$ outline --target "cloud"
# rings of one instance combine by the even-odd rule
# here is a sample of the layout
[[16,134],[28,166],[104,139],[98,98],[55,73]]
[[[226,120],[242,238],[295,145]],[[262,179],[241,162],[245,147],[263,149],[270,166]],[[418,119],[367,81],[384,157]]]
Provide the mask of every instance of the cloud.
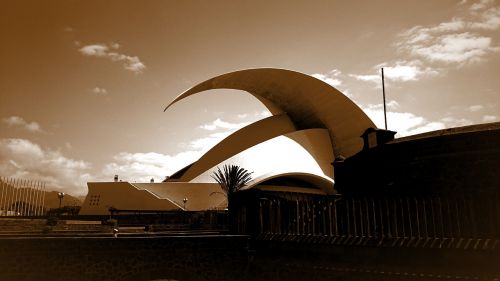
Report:
[[131,56],[123,54],[110,50],[110,48],[115,50],[121,47],[118,43],[111,43],[110,46],[103,44],[97,44],[87,45],[80,48],[79,52],[85,56],[91,56],[105,58],[112,60],[112,61],[123,62],[123,67],[127,70],[131,71],[135,73],[141,73],[146,67],[142,61],[136,56]]
[[[479,62],[483,60],[490,54],[499,51],[499,47],[493,45],[492,39],[487,32],[500,28],[500,7],[496,6],[493,1],[481,1],[471,5],[470,7],[462,17],[455,17],[448,21],[434,25],[424,26],[415,26],[405,31],[400,34],[400,41],[396,44],[401,52],[409,54],[411,56],[426,60],[432,63],[440,62],[449,64],[453,63],[461,66],[467,63]],[[459,5],[465,5],[465,1]]]
[[493,115],[485,115],[484,117],[483,115],[482,121],[485,122],[496,122],[498,119],[498,117]]
[[454,63],[473,62],[481,60],[486,55],[490,52],[497,51],[497,48],[493,48],[491,45],[491,38],[477,35],[467,32],[464,33],[444,35],[440,36],[434,40],[433,40],[431,44],[419,44],[411,46],[410,49],[411,53],[427,59],[431,61],[438,61],[450,63]]
[[103,177],[110,181],[113,179],[114,175],[119,175],[119,178],[126,181],[137,182],[149,182],[152,177],[157,182],[162,181],[165,177],[170,175],[195,161],[199,158],[200,153],[196,151],[187,151],[172,156],[155,152],[141,153],[120,152],[113,157],[114,161],[105,165],[101,173]]
[[[387,104],[387,108],[392,111],[387,111],[387,117],[388,129],[397,132],[397,137],[400,137],[418,134],[448,128],[472,125],[473,123],[471,120],[463,118],[445,117],[438,120],[428,120],[428,119],[409,112],[398,112],[396,111],[399,106],[396,102],[391,101]],[[369,116],[378,128],[383,128],[385,127],[384,123],[383,108],[382,104],[369,104],[369,105],[361,107],[365,113]]]
[[350,98],[353,98],[348,88],[344,87],[343,80],[347,76],[341,73],[341,71],[337,69],[334,69],[325,74],[319,73],[315,73],[310,76],[312,76],[318,79],[323,81],[328,84],[338,89],[341,93]]
[[491,7],[485,11],[481,11],[479,15],[480,19],[479,21],[474,22],[470,23],[470,27],[477,29],[494,30],[498,29],[500,26],[500,7]]
[[438,75],[439,71],[430,67],[423,67],[421,62],[418,60],[413,60],[411,61],[397,61],[393,63],[384,63],[373,66],[373,72],[376,74],[349,74],[349,76],[361,81],[375,83],[377,88],[381,86],[381,68],[384,67],[384,79],[387,81],[402,82],[419,80],[423,77],[428,77]]
[[25,130],[32,132],[44,132],[41,127],[37,122],[29,122],[29,123],[22,118],[18,116],[13,116],[6,118],[2,119],[2,121],[8,125],[10,127],[19,127]]
[[108,92],[105,88],[96,87],[92,89],[92,92],[99,95],[105,96],[109,93]]
[[312,74],[311,76],[323,81],[328,84],[334,87],[340,86],[342,83],[342,82],[339,78],[341,71],[337,69],[334,69],[326,74],[316,73]]
[[93,179],[89,172],[91,168],[90,163],[80,160],[75,160],[64,156],[61,152],[42,147],[37,144],[25,139],[8,138],[6,139],[0,139],[0,169],[5,176],[10,177],[34,180],[38,180],[46,183],[47,188],[53,189],[75,195],[83,195],[87,193],[86,182]]
[[219,118],[217,118],[217,119],[209,123],[201,125],[200,128],[204,129],[205,130],[213,131],[217,129],[221,129],[234,130],[241,128],[249,124],[248,122],[236,123],[232,123],[224,121]]
[[[228,136],[237,130],[249,124],[248,122],[236,123],[227,122],[219,118],[211,122],[200,126],[203,130],[210,131],[210,133],[197,139],[191,141],[184,152],[173,155],[162,154],[153,152],[140,153],[121,152],[113,157],[113,161],[105,165],[101,173],[102,177],[111,180],[116,173],[124,180],[130,181],[147,182],[152,178],[156,181],[160,181],[195,161],[211,148]],[[259,111],[256,116],[261,114]]]
[[157,182],[163,180],[165,176],[169,176],[186,166],[197,160],[206,152],[222,140],[231,134],[234,130],[212,133],[207,136],[196,139],[190,142],[189,148],[183,152],[174,155],[170,155],[153,152],[141,153],[120,152],[113,157],[113,161],[105,165],[101,172],[101,178],[111,180],[114,175],[119,175],[120,178],[126,181],[149,182],[152,177]]
[[484,106],[480,105],[472,105],[468,107],[468,110],[472,112],[476,112],[481,110],[484,109]]
[[234,132],[236,130],[232,130],[230,131],[220,132],[209,134],[209,135],[205,137],[199,138],[190,142],[190,147],[198,151],[202,154],[206,152],[214,146]]
[[478,11],[481,10],[494,3],[494,0],[482,0],[478,2],[473,4],[470,6],[470,10],[474,11]]

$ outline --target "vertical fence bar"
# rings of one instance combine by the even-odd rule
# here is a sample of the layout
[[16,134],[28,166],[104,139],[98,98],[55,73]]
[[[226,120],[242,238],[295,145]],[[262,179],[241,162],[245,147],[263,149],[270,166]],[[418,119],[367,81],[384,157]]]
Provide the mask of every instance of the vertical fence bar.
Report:
[[21,204],[19,213],[20,213],[21,216],[25,216],[24,209],[26,206],[26,185],[28,182],[28,180],[24,180],[22,181],[21,192],[21,198],[19,201],[20,205]]
[[17,207],[19,215],[22,216],[23,214],[23,206],[25,206],[21,203],[24,201],[25,192],[27,191],[24,188],[24,187],[26,184],[26,180],[22,179],[19,187],[20,189],[20,194],[18,202],[19,202],[18,207]]
[[400,233],[399,230],[398,225],[397,202],[397,198],[392,197],[393,203],[393,208],[394,226],[394,235],[397,239],[398,238],[400,237]]
[[38,216],[38,211],[37,213],[38,207],[40,194],[39,191],[39,187],[41,182],[39,181],[38,181],[36,186],[35,189],[35,200],[34,209],[33,211],[35,216]]
[[408,197],[406,197],[406,205],[408,213],[408,221],[410,238],[414,237],[414,234],[412,222],[411,209],[410,202]]
[[38,196],[37,188],[38,188],[39,183],[40,182],[36,181],[33,187],[33,202],[31,210],[31,212],[33,216],[37,216],[36,211],[36,207]]
[[9,213],[12,203],[14,196],[15,189],[13,184],[12,183],[12,178],[6,180],[9,187],[9,191],[10,191],[6,199],[5,206],[6,211],[6,215],[9,215]]
[[30,206],[30,215],[35,216],[35,211],[34,213],[36,201],[36,188],[38,184],[38,181],[35,181],[32,187],[32,198],[31,202],[32,202]]
[[43,185],[43,193],[42,208],[42,215],[45,215],[45,204],[46,190],[46,186],[44,182]]
[[29,203],[27,207],[27,215],[31,216],[32,215],[31,208],[32,210],[33,196],[33,187],[35,183],[35,181],[30,181],[29,190]]
[[41,181],[38,189],[39,194],[39,198],[37,208],[37,212],[38,216],[42,216],[42,203],[43,189],[42,191],[43,184]]
[[3,208],[5,216],[9,215],[8,214],[9,204],[10,198],[12,195],[12,187],[10,183],[10,179],[8,178],[3,178],[4,184],[6,188],[6,192],[5,197],[3,203]]
[[442,198],[438,197],[439,212],[440,222],[441,238],[443,238],[445,237],[444,222],[442,208],[441,199]]
[[333,202],[333,210],[334,224],[334,230],[335,236],[339,236],[338,223],[339,222],[337,214],[337,199],[334,199]]
[[422,198],[422,202],[423,220],[423,228],[424,236],[426,239],[429,238],[428,231],[427,215],[426,204],[426,198],[424,197]]
[[2,189],[1,193],[0,202],[0,212],[1,210],[0,216],[3,216],[4,212],[4,191],[6,188],[3,177],[0,177],[1,189]]
[[24,215],[25,216],[29,215],[28,212],[30,197],[30,191],[31,181],[27,179],[25,189],[26,187],[26,193],[25,204],[23,205]]
[[415,211],[416,217],[415,215],[416,221],[416,229],[417,233],[416,234],[419,239],[421,238],[420,228],[419,211],[419,206],[418,199],[415,195],[414,199],[415,207]]
[[17,216],[17,203],[20,193],[20,191],[18,185],[18,179],[14,179],[14,181],[13,185],[15,188],[15,193],[13,203],[11,205],[14,209],[14,215]]
[[29,210],[31,201],[31,191],[32,181],[28,181],[27,186],[28,189],[27,190],[26,202],[24,210],[25,210],[25,216],[27,215],[31,215],[29,214]]
[[38,211],[39,194],[39,189],[40,181],[37,181],[35,188],[35,199],[34,206],[33,210],[34,216],[38,216],[37,209]]
[[5,214],[5,210],[4,205],[6,197],[7,186],[5,183],[5,179],[2,177],[0,177],[0,179],[2,191],[0,199],[0,209],[2,213],[1,212],[0,216],[2,216]]
[[372,236],[372,229],[373,229],[372,225],[370,221],[370,217],[369,206],[368,200],[365,196],[364,200],[366,213],[366,221],[367,231],[367,235],[370,239]]
[[385,202],[386,212],[387,230],[387,236],[390,238],[392,238],[392,229],[390,217],[389,201],[388,200],[390,199],[386,199],[384,200]]

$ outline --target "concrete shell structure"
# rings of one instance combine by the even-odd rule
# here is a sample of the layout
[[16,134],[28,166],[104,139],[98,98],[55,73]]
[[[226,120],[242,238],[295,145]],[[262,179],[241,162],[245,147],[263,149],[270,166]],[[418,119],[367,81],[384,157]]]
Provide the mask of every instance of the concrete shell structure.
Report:
[[204,91],[216,89],[232,89],[245,91],[253,95],[265,105],[274,116],[286,112],[298,129],[321,128],[327,128],[331,136],[335,153],[347,157],[353,155],[362,148],[362,142],[359,137],[368,127],[376,127],[363,111],[348,98],[332,86],[320,80],[305,74],[289,70],[269,68],[242,70],[221,75],[205,81],[187,90],[172,101],[165,109],[166,110],[175,103],[197,93]]
[[[145,194],[155,194],[158,198],[150,196],[142,205],[148,205],[149,199],[159,200],[168,199],[173,196],[163,189],[199,190],[200,194],[205,192],[207,183],[212,188],[217,186],[211,176],[218,166],[226,164],[234,164],[253,172],[251,181],[245,188],[255,188],[278,191],[320,194],[335,194],[333,168],[331,164],[336,156],[349,157],[360,151],[363,145],[360,137],[367,128],[375,126],[365,113],[343,94],[328,84],[311,76],[290,70],[263,68],[237,71],[221,75],[203,82],[187,90],[172,101],[165,110],[189,96],[208,90],[219,89],[233,89],[246,91],[254,96],[268,108],[272,115],[247,126],[235,132],[208,151],[197,161],[174,174],[167,183],[138,186],[131,184],[126,188],[138,194],[134,188],[139,188]],[[196,205],[196,210],[211,209],[221,206],[221,201],[212,196],[205,196],[205,203]],[[163,200],[164,209],[182,209],[179,200]],[[112,188],[89,183],[89,195],[95,191]],[[114,208],[123,208],[115,202]],[[122,204],[139,208],[142,206]]]

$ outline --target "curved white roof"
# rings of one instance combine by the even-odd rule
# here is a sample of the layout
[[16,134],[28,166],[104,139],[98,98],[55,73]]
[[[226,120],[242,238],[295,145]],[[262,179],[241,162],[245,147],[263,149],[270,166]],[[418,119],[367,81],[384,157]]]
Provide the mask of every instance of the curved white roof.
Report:
[[332,86],[320,80],[308,75],[290,70],[268,68],[242,70],[224,74],[205,81],[189,89],[174,99],[165,109],[166,110],[175,103],[191,95],[201,92],[214,89],[235,89],[245,91],[253,95],[258,99],[274,114],[287,113],[290,118],[298,129],[321,128],[328,128],[331,137],[333,149],[336,155],[350,156],[361,150],[362,144],[360,136],[367,128],[375,126],[368,116],[348,98]]
[[332,175],[333,177],[333,168],[331,164],[333,160],[333,154],[329,135],[327,129],[310,129],[292,132],[269,139],[246,149],[224,160],[209,168],[190,181],[192,183],[201,183],[214,182],[211,176],[218,166],[229,164],[234,164],[253,172],[252,176],[253,180],[247,186],[254,186],[258,183],[274,178],[282,176],[288,176],[303,179],[306,181],[317,184],[316,186],[326,193],[330,194],[334,193]]

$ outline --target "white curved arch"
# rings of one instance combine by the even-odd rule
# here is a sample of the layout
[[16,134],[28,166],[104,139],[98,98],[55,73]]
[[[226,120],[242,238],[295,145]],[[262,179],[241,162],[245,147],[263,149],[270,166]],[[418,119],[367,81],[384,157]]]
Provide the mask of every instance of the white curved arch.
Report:
[[234,164],[244,168],[253,173],[252,178],[265,180],[278,175],[289,174],[306,174],[315,175],[321,178],[328,178],[331,180],[333,176],[333,169],[330,163],[334,160],[329,135],[327,129],[309,129],[293,132],[270,139],[253,146],[215,165],[190,181],[202,183],[211,182],[215,182],[211,177],[216,168],[225,164]]
[[296,130],[295,126],[286,114],[271,116],[248,125],[240,129],[227,137],[213,147],[207,152],[197,161],[190,166],[180,179],[180,181],[189,181],[221,162],[253,146],[272,138],[292,132]]
[[177,97],[167,106],[165,110],[175,103],[189,96],[206,90],[227,88],[246,91],[255,96],[274,114],[282,110],[288,114],[298,129],[321,128],[327,128],[330,133],[334,149],[337,155],[341,154],[347,157],[357,153],[362,147],[362,142],[360,136],[367,128],[375,126],[368,116],[356,105],[343,94],[328,84],[311,76],[290,70],[267,68],[260,68],[236,71],[218,76],[205,81],[189,89]]

